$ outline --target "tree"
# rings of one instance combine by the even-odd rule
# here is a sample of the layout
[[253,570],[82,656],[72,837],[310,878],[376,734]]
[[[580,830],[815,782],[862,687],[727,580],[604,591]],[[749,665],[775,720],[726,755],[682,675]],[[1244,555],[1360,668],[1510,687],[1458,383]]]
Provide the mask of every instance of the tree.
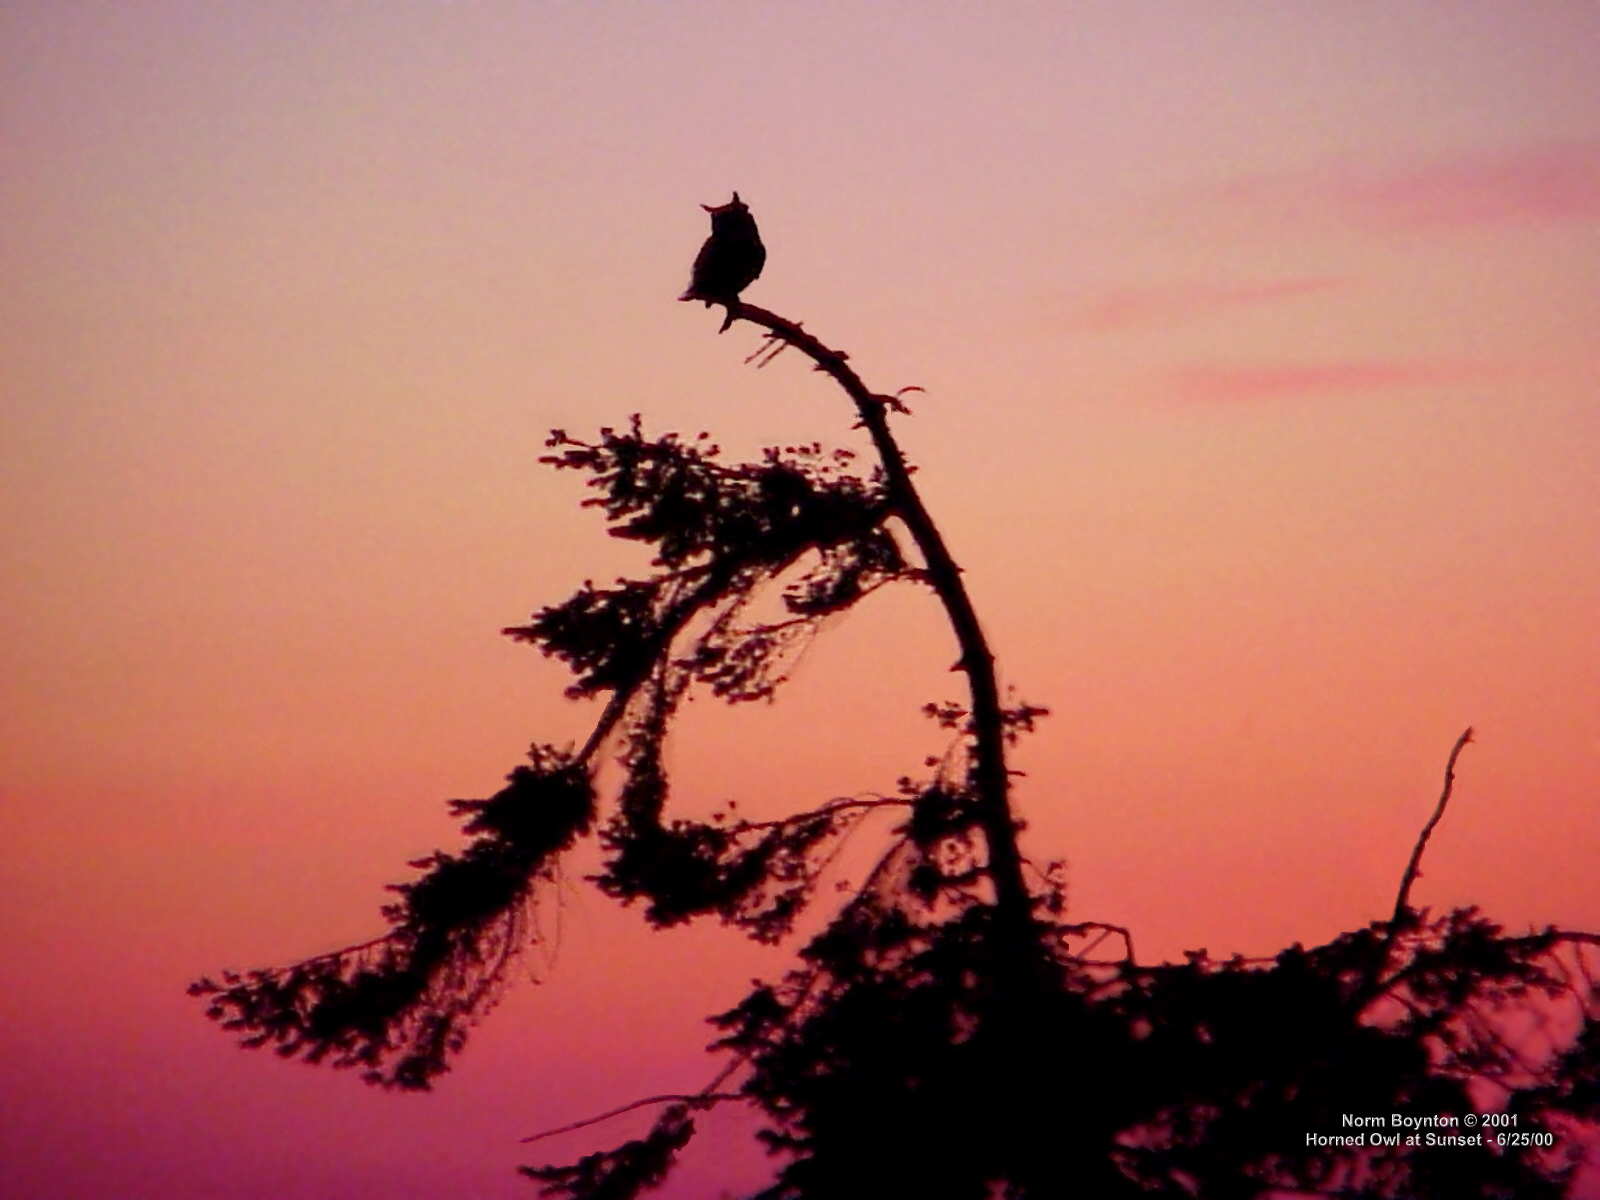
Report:
[[[1471,907],[1434,915],[1409,903],[1427,837],[1444,814],[1468,729],[1451,750],[1439,802],[1406,867],[1391,917],[1309,949],[1296,944],[1271,957],[1141,964],[1125,927],[1068,918],[1059,863],[1027,875],[1008,794],[1007,750],[1046,710],[1001,698],[990,651],[963,581],[889,428],[903,397],[870,391],[846,359],[793,322],[732,298],[726,316],[766,330],[757,365],[792,347],[845,391],[877,454],[871,470],[853,474],[854,455],[812,443],[730,465],[709,437],[646,436],[640,416],[589,441],[555,430],[544,463],[585,474],[613,535],[653,547],[651,574],[577,592],[507,632],[571,668],[570,696],[607,698],[582,747],[537,744],[492,797],[450,802],[471,841],[412,863],[424,873],[393,888],[385,936],[287,966],[201,979],[189,988],[243,1045],[352,1069],[379,1087],[426,1090],[446,1069],[533,935],[528,906],[579,838],[598,837],[606,856],[594,883],[659,928],[710,916],[764,943],[789,935],[840,842],[866,813],[891,808],[904,816],[864,881],[799,952],[797,967],[714,1018],[727,1065],[701,1092],[640,1101],[664,1105],[648,1135],[567,1165],[522,1168],[550,1197],[626,1200],[667,1177],[701,1110],[734,1101],[759,1106],[779,1168],[761,1200],[893,1195],[950,1197],[1171,1196],[1530,1197],[1563,1195],[1600,1120],[1600,1001],[1587,958],[1600,935],[1552,928],[1514,937]],[[773,697],[797,651],[829,620],[894,582],[925,586],[940,602],[959,646],[967,698],[926,708],[952,739],[951,751],[889,794],[839,799],[774,821],[671,814],[662,745],[691,688],[737,703]],[[1486,1111],[1513,1125],[1413,1127],[1392,1119]],[[602,808],[594,774],[605,755],[622,765],[622,783]],[[1513,1029],[1517,1012],[1540,1016],[1543,1039]]]

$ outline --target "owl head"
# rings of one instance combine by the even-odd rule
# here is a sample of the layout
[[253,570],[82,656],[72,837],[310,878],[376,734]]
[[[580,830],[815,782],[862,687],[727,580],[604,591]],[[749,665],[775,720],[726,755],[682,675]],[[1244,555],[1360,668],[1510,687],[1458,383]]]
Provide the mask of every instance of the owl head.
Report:
[[735,211],[748,211],[748,206],[743,203],[738,193],[734,190],[731,201],[726,204],[718,206],[712,206],[701,204],[702,208],[714,217],[719,214]]
[[744,237],[754,236],[755,224],[748,207],[735,191],[729,203],[717,206],[701,205],[710,215],[713,235],[736,235]]

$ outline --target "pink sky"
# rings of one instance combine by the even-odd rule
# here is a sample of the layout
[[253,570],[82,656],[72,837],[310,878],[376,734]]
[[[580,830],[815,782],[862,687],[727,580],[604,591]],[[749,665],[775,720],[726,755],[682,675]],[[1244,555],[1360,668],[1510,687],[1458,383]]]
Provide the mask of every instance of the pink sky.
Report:
[[[1270,950],[1384,916],[1456,734],[1479,728],[1414,898],[1480,904],[1515,928],[1550,921],[1600,928],[1600,644],[1600,72],[1600,8],[1584,2],[1288,6],[1233,3],[682,5],[517,2],[15,3],[0,9],[0,452],[6,568],[0,575],[0,927],[10,983],[0,994],[0,1168],[7,1197],[528,1197],[516,1137],[711,1076],[701,1019],[787,960],[704,929],[653,937],[570,876],[556,959],[506,1001],[433,1096],[398,1096],[231,1048],[181,992],[198,972],[283,962],[368,936],[405,861],[455,841],[442,801],[492,792],[531,740],[582,736],[592,712],[561,700],[562,673],[496,632],[574,587],[641,565],[577,505],[575,482],[534,466],[549,426],[585,431],[642,410],[651,429],[711,430],[735,453],[778,442],[858,440],[843,400],[786,355],[759,375],[740,364],[757,339],[675,302],[713,204],[737,187],[760,221],[770,260],[748,296],[843,346],[874,388],[926,387],[899,428],[999,652],[1005,679],[1054,714],[1022,749],[1019,800],[1037,858],[1068,857],[1074,913],[1132,925],[1145,955]],[[675,748],[683,798],[769,809],[889,786],[940,744],[917,708],[953,692],[950,640],[923,596],[883,595],[830,633],[774,708],[729,714],[700,704]],[[703,1158],[668,1196],[708,1196],[758,1179],[760,1164]],[[637,1127],[622,1123],[536,1149],[571,1157]]]

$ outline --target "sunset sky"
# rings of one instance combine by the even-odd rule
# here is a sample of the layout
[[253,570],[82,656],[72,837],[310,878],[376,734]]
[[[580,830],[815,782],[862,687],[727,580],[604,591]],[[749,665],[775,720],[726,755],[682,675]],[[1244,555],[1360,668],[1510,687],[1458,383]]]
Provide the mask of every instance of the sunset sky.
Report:
[[[562,699],[563,670],[498,633],[582,582],[643,569],[639,548],[606,539],[575,478],[536,465],[551,426],[584,433],[642,412],[648,430],[712,431],[732,455],[811,440],[865,449],[846,402],[792,353],[755,373],[748,325],[716,337],[719,312],[675,302],[715,204],[737,189],[758,220],[770,257],[747,296],[841,347],[875,390],[925,387],[896,425],[1018,697],[1053,711],[1017,756],[1028,853],[1067,859],[1072,913],[1131,925],[1143,957],[1276,951],[1385,916],[1457,734],[1478,729],[1412,899],[1434,907],[1475,902],[1509,926],[1600,923],[1600,6],[1583,0],[1320,3],[1188,2],[681,4],[481,0],[12,0],[0,7],[0,608],[0,951],[0,1189],[7,1197],[532,1198],[516,1163],[567,1159],[639,1132],[647,1114],[524,1148],[515,1139],[656,1092],[696,1090],[715,1073],[703,1020],[789,961],[710,928],[654,936],[582,883],[583,859],[543,915],[553,938],[432,1096],[378,1094],[349,1077],[235,1050],[182,991],[201,972],[283,963],[371,936],[408,859],[461,844],[443,801],[492,793],[532,740],[582,739],[596,710]],[[681,805],[701,815],[731,796],[760,814],[892,786],[943,744],[918,707],[959,695],[952,640],[924,592],[886,592],[827,632],[774,706],[730,712],[697,703],[673,748]],[[761,1161],[716,1135],[665,1196],[685,1200],[759,1183]]]

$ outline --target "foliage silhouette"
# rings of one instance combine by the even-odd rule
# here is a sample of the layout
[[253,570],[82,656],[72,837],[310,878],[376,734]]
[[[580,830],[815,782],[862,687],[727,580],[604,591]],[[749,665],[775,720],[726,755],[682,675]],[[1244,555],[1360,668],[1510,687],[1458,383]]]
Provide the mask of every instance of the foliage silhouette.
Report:
[[[596,884],[661,928],[709,915],[763,943],[789,935],[845,836],[869,813],[890,808],[903,816],[861,885],[798,953],[799,964],[713,1019],[726,1065],[702,1091],[637,1101],[664,1106],[647,1135],[567,1165],[521,1168],[549,1197],[628,1200],[665,1180],[704,1110],[730,1101],[757,1106],[777,1168],[758,1200],[864,1196],[1005,1197],[1552,1197],[1564,1195],[1600,1119],[1600,995],[1588,970],[1600,935],[1552,928],[1515,937],[1469,906],[1434,915],[1409,903],[1426,838],[1444,814],[1466,732],[1452,749],[1439,802],[1406,867],[1391,919],[1261,960],[1190,952],[1182,963],[1138,963],[1129,931],[1100,921],[1068,921],[1060,863],[1025,881],[1005,751],[1045,710],[1001,703],[991,657],[959,571],[918,494],[888,424],[901,398],[870,392],[841,354],[783,318],[729,296],[726,315],[767,331],[758,365],[793,347],[845,390],[878,455],[869,473],[853,473],[854,455],[815,444],[770,450],[759,461],[729,465],[709,437],[646,436],[639,417],[590,441],[554,431],[544,463],[585,474],[613,534],[654,548],[651,574],[579,591],[507,632],[571,668],[570,697],[607,697],[592,733],[577,750],[539,745],[493,797],[450,802],[472,838],[464,852],[418,859],[421,878],[395,886],[388,935],[294,965],[200,980],[189,989],[247,1046],[361,1071],[368,1083],[426,1090],[494,999],[534,927],[529,914],[563,854],[592,831],[606,852]],[[663,746],[679,704],[696,687],[731,703],[773,698],[796,655],[825,623],[893,582],[931,589],[951,621],[969,696],[927,706],[953,745],[889,792],[836,799],[776,821],[670,816]],[[1489,1109],[1515,1120],[1513,1144],[1498,1145],[1462,1125],[1398,1131],[1388,1117],[1458,1116]],[[600,815],[592,779],[608,753],[624,770],[608,813]],[[1382,1128],[1348,1128],[1345,1114],[1379,1116]],[[777,597],[778,617],[757,618],[762,597]]]

